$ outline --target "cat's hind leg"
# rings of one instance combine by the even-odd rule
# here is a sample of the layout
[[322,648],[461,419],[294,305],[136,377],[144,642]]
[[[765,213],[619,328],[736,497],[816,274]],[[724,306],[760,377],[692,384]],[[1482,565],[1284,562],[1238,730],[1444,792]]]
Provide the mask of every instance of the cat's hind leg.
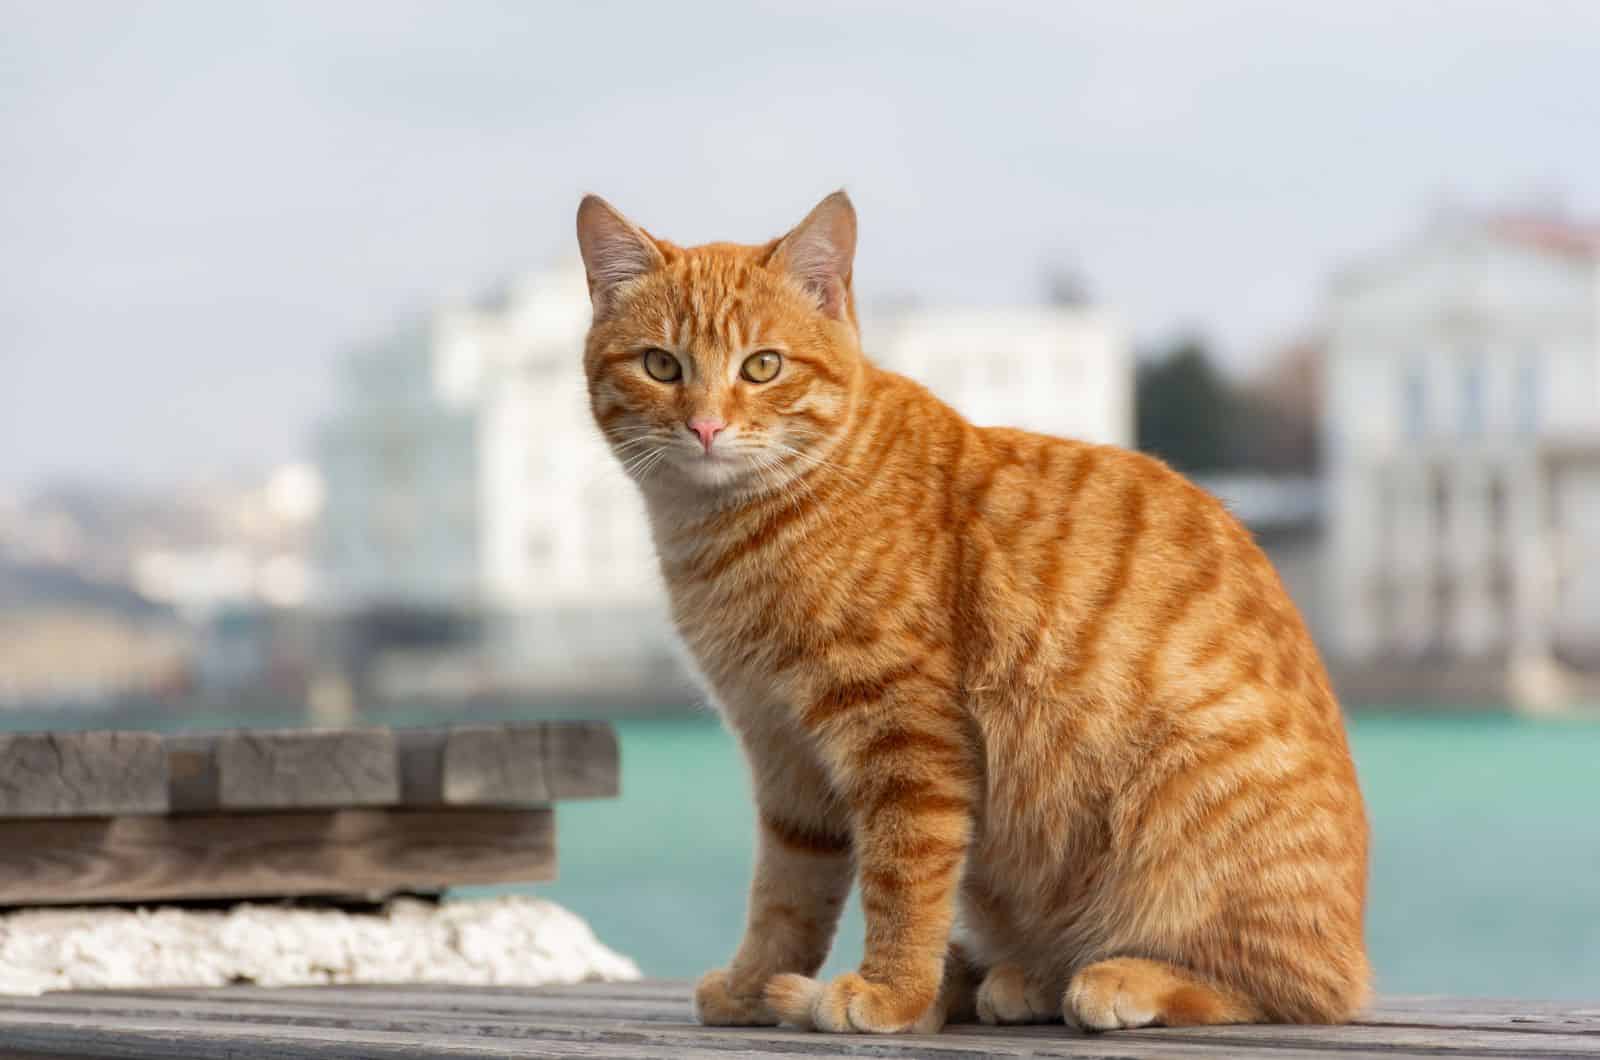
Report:
[[1062,1014],[1067,1022],[1087,1031],[1099,1031],[1156,1025],[1181,1026],[1259,1022],[1265,1017],[1258,1006],[1249,1000],[1174,964],[1139,958],[1124,957],[1100,961],[1079,970],[1069,982],[1062,1001]]
[[1021,1024],[1054,1022],[1062,1019],[1059,1003],[1059,978],[1055,992],[1029,974],[1020,964],[1002,963],[989,970],[978,989],[976,997],[976,1016],[985,1024]]

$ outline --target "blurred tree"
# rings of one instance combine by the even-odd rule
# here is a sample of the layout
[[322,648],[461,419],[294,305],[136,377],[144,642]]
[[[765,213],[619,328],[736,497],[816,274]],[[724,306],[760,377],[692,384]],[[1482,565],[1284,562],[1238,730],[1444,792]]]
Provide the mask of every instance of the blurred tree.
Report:
[[1224,471],[1230,464],[1230,426],[1236,403],[1228,385],[1216,369],[1201,339],[1191,337],[1181,340],[1162,356],[1140,362],[1136,379],[1136,442],[1139,449],[1162,458],[1174,467],[1187,472]]
[[1246,385],[1235,384],[1219,371],[1202,340],[1191,336],[1177,342],[1163,352],[1140,362],[1136,383],[1136,446],[1187,472],[1259,471],[1280,474],[1311,474],[1318,470],[1321,348],[1316,342],[1298,342],[1273,358],[1265,373]]

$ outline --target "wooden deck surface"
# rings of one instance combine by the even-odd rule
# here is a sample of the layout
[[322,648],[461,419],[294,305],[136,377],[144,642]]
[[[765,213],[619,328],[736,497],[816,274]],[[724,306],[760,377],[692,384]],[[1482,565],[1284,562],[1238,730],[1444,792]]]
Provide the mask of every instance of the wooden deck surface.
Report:
[[1600,1003],[1481,1001],[1432,997],[1383,999],[1357,1024],[1338,1028],[1265,1026],[1123,1031],[1089,1037],[1059,1025],[1021,1028],[953,1027],[938,1036],[841,1036],[772,1029],[701,1028],[692,1022],[686,983],[646,982],[545,988],[345,987],[77,993],[0,1000],[0,1057],[254,1058],[591,1057],[865,1056],[950,1058],[984,1056],[1286,1058],[1316,1056],[1600,1057]]

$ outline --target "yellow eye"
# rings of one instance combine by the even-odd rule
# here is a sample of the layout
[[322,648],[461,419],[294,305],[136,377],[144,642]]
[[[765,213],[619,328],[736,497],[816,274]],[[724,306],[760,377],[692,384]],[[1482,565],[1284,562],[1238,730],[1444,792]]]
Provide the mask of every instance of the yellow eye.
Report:
[[777,351],[759,351],[745,359],[741,368],[741,375],[750,382],[759,384],[769,382],[779,374],[782,364],[782,356]]
[[643,366],[650,377],[661,382],[673,382],[679,380],[682,375],[681,365],[673,355],[661,349],[651,347],[643,355]]

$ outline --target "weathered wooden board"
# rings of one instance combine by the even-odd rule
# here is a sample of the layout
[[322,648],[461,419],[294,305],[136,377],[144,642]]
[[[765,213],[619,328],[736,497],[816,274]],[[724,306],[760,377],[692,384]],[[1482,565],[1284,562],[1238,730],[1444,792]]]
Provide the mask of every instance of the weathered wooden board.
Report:
[[[0,1058],[66,1057],[103,1060],[213,1060],[223,1057],[257,1060],[405,1060],[519,1057],[637,1058],[648,1054],[635,1045],[616,1045],[582,1039],[569,1041],[541,1038],[518,1042],[502,1038],[480,1039],[474,1037],[442,1039],[438,1034],[352,1028],[301,1027],[290,1024],[271,1028],[219,1025],[199,1029],[186,1020],[126,1019],[109,1028],[81,1024],[81,1016],[15,1017],[0,1008]],[[689,1060],[727,1059],[727,1051],[693,1050],[669,1054]]]
[[400,730],[403,803],[407,805],[501,806],[534,805],[573,799],[615,797],[620,791],[620,754],[614,730],[605,722],[552,722],[517,725],[462,725],[443,730]]
[[1057,1026],[995,1028],[957,1025],[936,1036],[837,1036],[767,1028],[702,1028],[691,1022],[688,983],[587,984],[531,990],[476,987],[370,987],[113,992],[62,994],[0,1002],[0,1056],[184,1058],[226,1055],[277,1058],[379,1057],[761,1057],[829,1055],[958,1058],[989,1056],[1234,1058],[1462,1056],[1467,1057],[1600,1057],[1600,1005],[1471,1001],[1455,999],[1390,999],[1375,1005],[1372,1015],[1348,1027],[1250,1027],[1142,1030],[1090,1036]]
[[393,730],[372,728],[337,731],[307,730],[260,731],[244,730],[218,734],[214,748],[219,809],[328,808],[397,805],[401,795],[399,747]]
[[384,729],[195,732],[165,736],[134,732],[25,733],[0,736],[0,818],[108,816],[173,813],[412,806],[540,806],[558,800],[615,796],[619,788],[619,756],[615,734],[605,722],[539,722],[467,726],[445,729]]
[[619,749],[612,726],[597,721],[519,726],[459,726],[447,731],[441,771],[443,802],[454,805],[520,805],[572,799],[610,797],[619,794]]
[[0,821],[0,905],[41,905],[91,901],[153,901],[162,899],[367,893],[549,879],[555,874],[554,818],[550,809],[474,809],[452,810],[365,810]]
[[548,732],[544,726],[526,726],[511,728],[492,726],[464,726],[451,729],[445,737],[441,777],[443,802],[454,805],[533,804],[548,802],[553,798],[545,754]]
[[545,726],[543,737],[543,764],[552,798],[559,800],[614,797],[619,793],[619,749],[615,732],[609,724],[589,722]]
[[164,813],[168,807],[167,759],[161,736],[151,733],[104,731],[0,734],[0,817],[52,817],[136,813]]
[[[215,753],[215,734],[211,733],[172,734],[165,738],[168,779],[168,802],[171,812],[201,812],[216,809],[219,805],[219,782]],[[135,811],[111,811],[111,815]]]
[[396,733],[401,787],[400,801],[403,806],[436,806],[444,804],[443,785],[443,769],[444,751],[448,736],[431,729],[398,729]]

